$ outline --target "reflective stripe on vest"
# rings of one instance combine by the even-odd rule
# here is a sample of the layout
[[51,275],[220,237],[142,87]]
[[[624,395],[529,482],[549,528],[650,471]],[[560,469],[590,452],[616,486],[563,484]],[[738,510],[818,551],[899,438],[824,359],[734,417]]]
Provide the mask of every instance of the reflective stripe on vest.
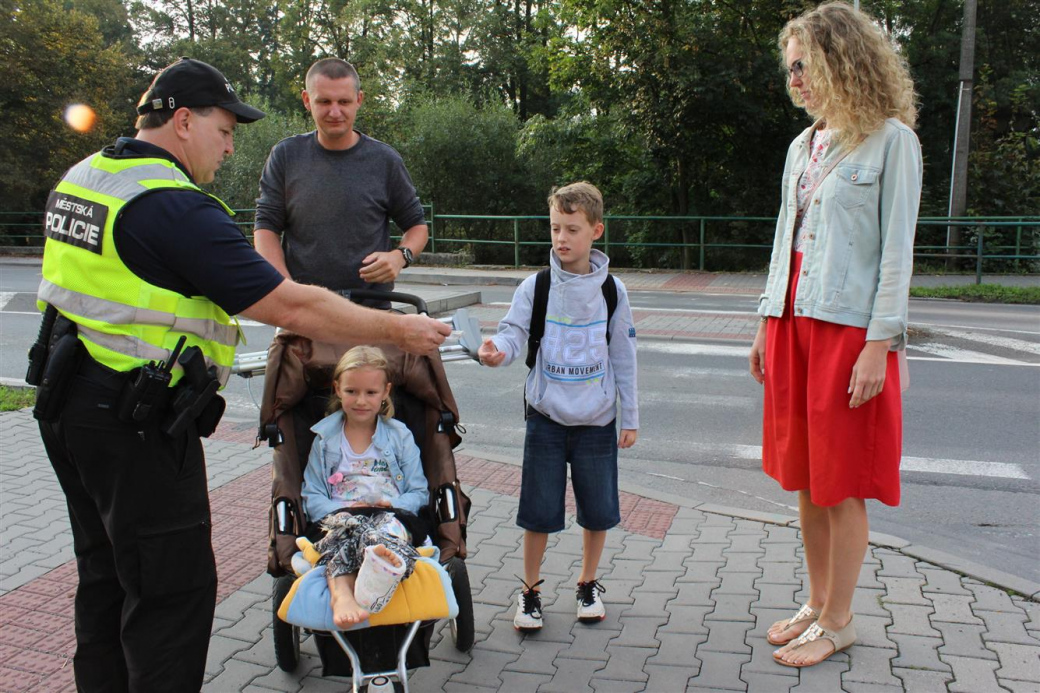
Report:
[[[199,346],[208,366],[216,366],[222,385],[228,379],[240,333],[239,326],[218,306],[204,297],[187,297],[149,283],[134,274],[119,258],[114,245],[114,225],[123,207],[138,196],[154,189],[179,189],[206,195],[171,161],[153,158],[117,159],[98,153],[74,166],[57,185],[48,202],[47,226],[42,279],[38,296],[40,308],[49,303],[78,325],[80,338],[94,359],[116,371],[128,371],[150,361],[167,360],[178,338],[183,335],[187,346]],[[74,235],[70,230],[84,228],[80,219],[73,219],[77,211],[99,221],[104,216],[103,230],[84,239],[84,234]],[[183,374],[179,367],[174,369],[174,383]],[[225,204],[212,196],[229,214],[233,214]]]

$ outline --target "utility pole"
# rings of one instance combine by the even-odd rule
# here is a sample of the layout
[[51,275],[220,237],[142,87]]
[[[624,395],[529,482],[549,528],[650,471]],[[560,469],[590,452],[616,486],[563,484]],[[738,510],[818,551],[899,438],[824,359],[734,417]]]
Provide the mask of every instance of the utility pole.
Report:
[[[967,177],[971,122],[971,104],[972,100],[977,0],[964,0],[964,9],[959,77],[959,86],[949,199],[948,216],[962,216],[966,208]],[[951,252],[950,248],[961,244],[961,227],[948,225],[947,240],[947,254]],[[949,270],[956,265],[955,258],[948,257],[946,265]]]

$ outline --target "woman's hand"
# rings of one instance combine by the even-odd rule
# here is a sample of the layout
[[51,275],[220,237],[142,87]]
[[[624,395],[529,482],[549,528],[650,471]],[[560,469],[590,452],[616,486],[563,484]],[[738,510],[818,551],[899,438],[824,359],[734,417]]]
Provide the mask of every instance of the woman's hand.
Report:
[[882,392],[885,380],[887,367],[887,357],[891,339],[874,341],[867,341],[859,356],[853,368],[848,391],[851,396],[849,404],[850,408],[857,408]]
[[749,354],[749,360],[750,372],[753,378],[760,384],[764,384],[765,370],[766,336],[766,331],[767,323],[760,320],[758,329]]

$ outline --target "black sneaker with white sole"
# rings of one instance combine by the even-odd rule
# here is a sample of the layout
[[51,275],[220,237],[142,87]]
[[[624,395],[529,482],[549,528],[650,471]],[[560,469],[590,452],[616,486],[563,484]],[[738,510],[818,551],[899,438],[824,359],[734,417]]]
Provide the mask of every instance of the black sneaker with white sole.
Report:
[[577,620],[581,622],[595,622],[602,621],[606,616],[606,611],[603,602],[599,596],[600,593],[605,593],[605,589],[596,579],[588,582],[579,582],[576,590],[577,612]]
[[522,580],[524,588],[518,593],[516,613],[514,617],[514,627],[518,630],[531,631],[541,629],[543,625],[540,592],[536,589],[545,581],[543,579],[530,586]]

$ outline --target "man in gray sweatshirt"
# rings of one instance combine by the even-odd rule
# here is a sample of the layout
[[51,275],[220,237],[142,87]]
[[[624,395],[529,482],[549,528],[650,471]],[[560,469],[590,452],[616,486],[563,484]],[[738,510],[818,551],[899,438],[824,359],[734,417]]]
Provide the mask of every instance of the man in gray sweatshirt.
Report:
[[[424,250],[429,235],[422,207],[401,157],[393,148],[352,128],[364,97],[355,67],[337,57],[317,61],[308,71],[302,98],[315,123],[316,131],[284,139],[272,149],[262,174],[254,228],[256,250],[285,276],[301,283],[320,285],[335,291],[362,288],[393,290],[395,278]],[[389,222],[393,220],[404,232],[399,247],[391,249]],[[388,303],[376,302],[376,307],[389,307]]]
[[[604,233],[602,194],[590,183],[582,182],[555,189],[549,196],[552,249],[550,256],[550,282],[545,315],[545,328],[534,365],[526,381],[527,427],[517,524],[524,529],[524,585],[519,594],[514,626],[522,631],[542,628],[539,573],[549,534],[563,529],[568,462],[570,466],[578,523],[583,529],[582,573],[577,586],[577,619],[584,622],[601,621],[607,613],[599,594],[606,591],[595,577],[608,529],[620,523],[617,460],[617,449],[634,445],[639,427],[636,374],[636,335],[625,286],[608,273],[609,258],[590,246]],[[488,366],[508,365],[521,353],[531,331],[536,275],[523,280],[496,335],[484,341],[479,351],[481,362]],[[607,281],[616,282],[617,305],[610,319],[603,284]],[[621,413],[620,436],[615,432],[619,397]]]

